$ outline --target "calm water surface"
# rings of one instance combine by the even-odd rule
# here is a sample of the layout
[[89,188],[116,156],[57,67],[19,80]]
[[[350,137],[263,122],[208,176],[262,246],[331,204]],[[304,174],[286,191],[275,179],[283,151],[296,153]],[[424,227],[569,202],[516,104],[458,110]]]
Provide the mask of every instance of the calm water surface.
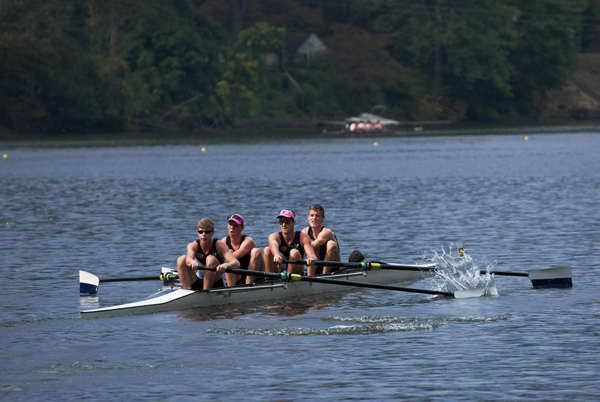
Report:
[[[206,135],[163,138],[64,139],[1,143],[0,178],[0,274],[0,337],[3,349],[0,365],[0,400],[5,401],[89,399],[96,400],[358,400],[490,401],[507,400],[583,401],[600,400],[598,365],[600,358],[600,279],[600,126],[565,126],[460,130],[454,129],[419,137],[331,139],[308,133],[233,133],[215,139]],[[573,289],[533,290],[526,278],[496,277],[499,296],[473,299],[447,299],[418,294],[363,289],[310,298],[107,319],[79,319],[79,310],[137,300],[155,292],[159,283],[104,283],[97,298],[78,297],[78,269],[85,269],[102,277],[150,275],[175,262],[195,235],[196,221],[207,216],[216,221],[218,238],[226,235],[226,216],[240,212],[246,219],[246,231],[264,248],[268,234],[279,229],[275,217],[280,209],[291,208],[299,214],[298,227],[305,227],[307,207],[316,201],[326,208],[326,224],[338,234],[344,260],[356,248],[368,257],[405,264],[451,250],[459,240],[482,269],[491,264],[497,270],[523,271],[566,265],[573,266]],[[413,287],[434,288],[435,282],[426,279]]]

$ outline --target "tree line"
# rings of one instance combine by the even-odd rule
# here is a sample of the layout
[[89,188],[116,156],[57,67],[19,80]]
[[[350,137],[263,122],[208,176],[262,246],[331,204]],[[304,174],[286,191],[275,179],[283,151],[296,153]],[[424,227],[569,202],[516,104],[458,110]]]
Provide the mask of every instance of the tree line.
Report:
[[[375,105],[386,105],[387,116],[404,120],[431,120],[440,119],[488,121],[506,118],[538,117],[545,113],[545,91],[562,87],[569,74],[576,68],[575,55],[581,51],[600,51],[600,0],[203,0],[80,0],[3,0],[0,7],[0,125],[18,131],[54,132],[123,131],[134,122],[173,122],[188,129],[233,126],[241,119],[256,117],[343,117],[366,111]],[[308,59],[299,57],[296,49],[314,32],[327,47],[327,51]]]

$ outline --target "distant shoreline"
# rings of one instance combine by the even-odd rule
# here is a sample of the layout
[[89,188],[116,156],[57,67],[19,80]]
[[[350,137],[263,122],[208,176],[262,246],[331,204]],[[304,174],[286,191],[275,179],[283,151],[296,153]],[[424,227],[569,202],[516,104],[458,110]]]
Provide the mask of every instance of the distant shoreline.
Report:
[[[89,129],[78,132],[71,132],[67,131],[54,133],[30,132],[22,132],[11,130],[5,127],[0,127],[0,140],[33,139],[49,139],[68,136],[72,137],[93,135],[110,137],[124,133],[141,135],[145,134],[158,135],[188,134],[199,133],[224,133],[240,131],[252,131],[261,130],[272,131],[279,130],[283,131],[304,130],[313,130],[317,133],[322,133],[324,129],[331,131],[339,129],[338,127],[307,122],[307,118],[289,118],[283,119],[259,118],[248,124],[249,119],[242,122],[237,128],[229,127],[218,128],[198,127],[193,129],[176,125],[162,125],[152,129],[143,129],[133,126],[129,130],[117,131],[106,131],[98,129]],[[586,119],[564,118],[514,119],[502,119],[484,122],[462,121],[444,125],[435,125],[425,128],[434,129],[450,129],[458,127],[498,126],[516,126],[523,125],[538,126],[570,124],[580,125],[598,124],[600,127],[600,112],[592,118]],[[412,127],[409,123],[406,127]]]

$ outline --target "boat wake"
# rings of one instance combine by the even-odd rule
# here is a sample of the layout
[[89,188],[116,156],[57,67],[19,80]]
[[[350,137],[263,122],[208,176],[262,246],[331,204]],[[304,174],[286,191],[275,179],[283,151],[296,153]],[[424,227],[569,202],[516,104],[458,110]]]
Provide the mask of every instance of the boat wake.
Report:
[[399,323],[422,322],[434,322],[438,323],[449,322],[488,322],[503,321],[508,320],[511,316],[510,312],[501,315],[495,316],[467,317],[409,317],[387,316],[373,316],[351,317],[330,317],[322,318],[322,320],[329,321],[353,322],[358,323]]
[[[440,252],[433,250],[433,256],[425,259],[436,264],[436,275],[432,280],[437,284],[438,290],[451,292],[463,290],[476,289],[485,289],[484,295],[496,295],[497,293],[494,280],[494,276],[489,272],[494,268],[495,262],[488,264],[484,257],[478,264],[469,254],[463,253],[460,257],[456,248],[456,255],[452,255],[453,245],[451,244],[447,252],[443,245]],[[479,264],[486,267],[480,269]],[[487,272],[481,275],[481,271]]]
[[233,335],[247,335],[270,336],[304,336],[327,335],[344,335],[367,334],[411,331],[422,330],[431,330],[443,325],[445,323],[432,323],[426,322],[422,323],[412,322],[406,323],[375,323],[356,325],[337,325],[325,328],[290,328],[268,329],[251,329],[245,328],[231,329],[213,328],[206,332]]
[[467,317],[396,317],[392,316],[330,317],[320,318],[326,322],[334,322],[338,324],[323,328],[293,328],[261,329],[239,328],[232,329],[218,328],[210,329],[206,332],[230,335],[279,336],[301,336],[374,334],[413,331],[432,330],[442,326],[449,322],[456,322],[473,323],[503,321],[508,320],[511,315],[507,313],[499,316]]

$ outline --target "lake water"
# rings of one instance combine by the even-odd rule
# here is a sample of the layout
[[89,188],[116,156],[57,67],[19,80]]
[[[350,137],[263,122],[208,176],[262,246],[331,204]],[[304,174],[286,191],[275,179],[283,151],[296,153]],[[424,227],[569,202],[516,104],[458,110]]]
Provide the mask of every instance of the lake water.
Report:
[[[232,133],[179,136],[140,136],[0,142],[0,200],[2,220],[0,224],[0,338],[3,352],[0,361],[0,400],[5,401],[54,400],[276,400],[280,401],[325,400],[522,401],[600,400],[600,291],[600,125],[453,129],[427,132],[417,137],[331,139],[312,132]],[[369,258],[408,264],[454,250],[458,240],[481,268],[521,272],[564,265],[573,266],[573,289],[533,289],[527,278],[498,276],[495,280],[500,296],[469,299],[451,299],[420,294],[364,289],[300,299],[106,319],[79,319],[80,310],[138,300],[157,291],[158,282],[101,283],[98,297],[81,298],[78,293],[78,269],[85,269],[101,277],[153,275],[163,266],[175,267],[175,260],[196,237],[196,222],[205,216],[215,220],[219,239],[226,234],[226,216],[238,212],[246,218],[246,232],[264,248],[268,234],[278,230],[277,211],[290,208],[298,212],[298,227],[307,227],[307,207],[315,202],[325,206],[326,224],[338,234],[344,260],[356,248]],[[412,286],[432,290],[437,283],[428,279]]]

